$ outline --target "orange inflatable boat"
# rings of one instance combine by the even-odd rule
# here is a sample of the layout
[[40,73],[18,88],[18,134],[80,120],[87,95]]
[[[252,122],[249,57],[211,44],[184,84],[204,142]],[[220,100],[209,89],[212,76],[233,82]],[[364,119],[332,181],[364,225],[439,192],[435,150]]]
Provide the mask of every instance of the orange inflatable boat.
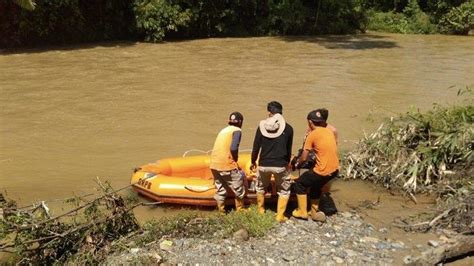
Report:
[[[150,163],[135,169],[131,181],[133,188],[140,194],[150,199],[166,203],[208,206],[215,206],[216,202],[214,198],[215,190],[214,182],[212,174],[209,168],[210,160],[210,155],[197,155],[199,156],[178,157],[159,160],[155,163]],[[240,154],[238,162],[245,176],[244,183],[246,187],[246,195],[245,199],[246,203],[256,201],[256,197],[254,189],[255,179],[255,174],[250,171],[251,159],[249,154]],[[273,182],[272,186],[266,194],[266,198],[276,198],[277,196]],[[230,192],[226,203],[231,204],[235,203]]]

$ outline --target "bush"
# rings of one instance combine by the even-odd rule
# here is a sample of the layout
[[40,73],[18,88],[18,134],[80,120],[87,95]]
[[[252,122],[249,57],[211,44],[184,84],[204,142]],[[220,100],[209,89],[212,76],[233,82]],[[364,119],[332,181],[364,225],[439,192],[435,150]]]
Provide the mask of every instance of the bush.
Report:
[[187,26],[190,20],[190,11],[186,10],[182,11],[180,7],[169,3],[165,0],[136,0],[134,4],[134,8],[138,29],[143,30],[145,35],[145,40],[153,42],[161,41],[169,31],[177,31],[181,27]]
[[397,33],[411,33],[428,34],[435,33],[437,30],[435,25],[431,21],[429,16],[421,10],[416,0],[410,0],[407,6],[404,8],[402,13],[388,12],[377,12],[372,9],[369,13],[369,22],[368,27],[370,30]]
[[37,0],[35,9],[31,11],[21,8],[10,0],[0,2],[0,31],[2,34],[0,37],[0,47],[36,46],[48,44],[62,44],[86,42],[119,39],[129,39],[135,37],[135,24],[131,3],[127,0],[119,0],[115,1],[107,0],[88,1],[82,0]]
[[387,12],[378,12],[371,10],[368,14],[369,19],[368,20],[368,29],[375,31],[395,33],[409,33],[408,25],[408,21],[406,17],[401,13]]
[[449,34],[467,35],[470,30],[474,29],[474,1],[470,1],[462,4],[458,7],[453,8],[446,14],[442,17],[439,23],[439,27],[441,32]]
[[408,32],[412,33],[431,34],[436,32],[436,26],[430,22],[430,17],[426,13],[422,11],[417,1],[418,0],[410,0],[407,5],[403,10],[403,15],[407,18],[408,22]]
[[[463,175],[465,171],[472,171],[474,160],[474,107],[472,103],[472,98],[467,97],[468,103],[460,106],[444,107],[437,105],[431,111],[424,113],[413,111],[382,124],[379,129],[359,142],[355,150],[348,154],[345,159],[346,168],[345,177],[367,179],[377,183],[382,183],[389,188],[399,188],[411,193],[430,191],[442,192],[445,185],[456,187],[458,183],[469,182],[473,176]],[[463,93],[472,93],[472,89],[468,87]]]

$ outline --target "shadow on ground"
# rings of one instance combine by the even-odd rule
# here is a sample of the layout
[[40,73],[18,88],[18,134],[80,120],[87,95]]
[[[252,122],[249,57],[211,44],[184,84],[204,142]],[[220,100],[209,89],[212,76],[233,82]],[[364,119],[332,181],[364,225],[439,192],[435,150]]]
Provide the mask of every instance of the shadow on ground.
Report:
[[281,40],[289,42],[306,42],[321,45],[328,49],[349,49],[358,50],[379,49],[383,49],[396,48],[400,47],[392,40],[387,36],[378,35],[372,34],[359,34],[357,35],[339,35],[317,36],[283,36],[279,37]]

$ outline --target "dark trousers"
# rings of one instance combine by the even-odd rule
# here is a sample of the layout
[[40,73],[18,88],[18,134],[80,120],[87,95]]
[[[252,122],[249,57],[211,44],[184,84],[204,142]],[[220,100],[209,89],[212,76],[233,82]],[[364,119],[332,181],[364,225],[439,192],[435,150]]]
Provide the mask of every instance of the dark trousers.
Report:
[[310,198],[318,199],[321,195],[321,190],[325,184],[334,178],[338,176],[338,170],[327,176],[322,176],[316,173],[312,169],[302,174],[302,175],[298,178],[294,184],[294,189],[296,194],[307,194],[308,187],[310,190]]

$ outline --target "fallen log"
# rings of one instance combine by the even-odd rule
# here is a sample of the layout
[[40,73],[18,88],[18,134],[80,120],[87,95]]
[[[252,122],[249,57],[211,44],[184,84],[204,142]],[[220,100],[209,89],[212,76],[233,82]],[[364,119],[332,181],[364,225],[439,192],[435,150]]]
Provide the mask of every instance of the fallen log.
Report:
[[456,237],[451,239],[438,247],[431,248],[423,252],[420,256],[416,257],[408,256],[404,258],[405,265],[415,266],[420,265],[434,265],[448,261],[452,261],[454,259],[472,255],[474,252],[474,235],[460,235]]

